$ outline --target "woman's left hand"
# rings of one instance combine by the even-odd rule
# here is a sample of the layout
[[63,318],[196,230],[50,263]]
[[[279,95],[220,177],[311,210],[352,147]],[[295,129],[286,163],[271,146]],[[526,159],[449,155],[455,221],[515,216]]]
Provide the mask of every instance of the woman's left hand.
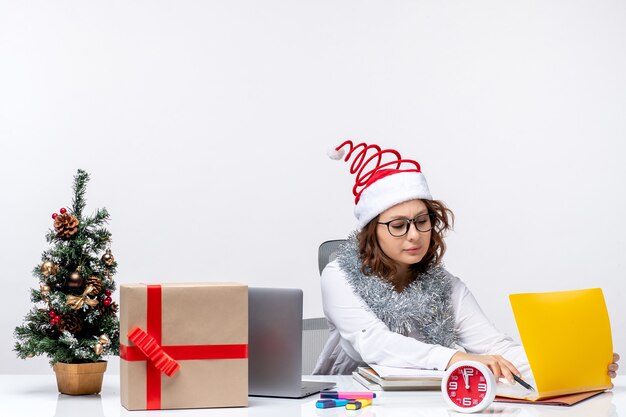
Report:
[[613,353],[613,363],[611,363],[608,367],[608,374],[611,378],[615,378],[617,374],[617,371],[619,367],[618,362],[620,358],[619,354],[615,353]]

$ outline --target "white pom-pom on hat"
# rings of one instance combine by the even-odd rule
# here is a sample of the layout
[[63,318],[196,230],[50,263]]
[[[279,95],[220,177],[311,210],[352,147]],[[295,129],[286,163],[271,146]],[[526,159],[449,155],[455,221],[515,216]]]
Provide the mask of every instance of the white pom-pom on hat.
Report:
[[332,149],[328,150],[327,154],[329,158],[335,160],[339,160],[343,158],[345,154],[345,150],[341,149],[339,150],[335,149]]

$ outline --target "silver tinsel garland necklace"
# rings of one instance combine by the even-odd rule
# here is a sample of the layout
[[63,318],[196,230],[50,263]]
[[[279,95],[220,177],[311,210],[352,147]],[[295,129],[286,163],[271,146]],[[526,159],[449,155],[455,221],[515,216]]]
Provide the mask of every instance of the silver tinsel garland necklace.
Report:
[[361,270],[362,264],[360,258],[357,232],[353,232],[339,248],[337,258],[340,267],[346,274],[348,282],[356,294],[361,297],[369,309],[394,332],[406,335],[416,330],[418,340],[431,344],[436,344],[448,347],[453,347],[457,340],[454,313],[451,303],[451,284],[448,272],[441,266],[432,266],[426,272],[419,274],[415,280],[401,292],[396,292],[392,284],[374,275],[364,275]]

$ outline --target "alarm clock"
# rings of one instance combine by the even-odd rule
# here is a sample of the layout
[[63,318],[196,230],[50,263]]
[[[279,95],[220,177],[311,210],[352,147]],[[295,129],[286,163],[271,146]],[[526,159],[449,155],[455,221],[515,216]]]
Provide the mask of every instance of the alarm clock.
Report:
[[441,390],[447,405],[458,412],[467,413],[480,412],[489,406],[493,401],[495,397],[496,387],[496,381],[494,376],[490,369],[485,365],[479,362],[471,361],[461,361],[454,364],[446,370],[441,385]]

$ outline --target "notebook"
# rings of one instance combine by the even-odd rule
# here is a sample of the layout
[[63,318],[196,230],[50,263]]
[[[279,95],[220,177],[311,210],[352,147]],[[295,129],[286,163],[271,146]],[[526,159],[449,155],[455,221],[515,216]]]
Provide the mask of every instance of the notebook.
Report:
[[302,338],[303,294],[301,289],[269,288],[257,288],[249,287],[249,356],[248,360],[249,368],[249,396],[261,396],[295,398],[300,398],[317,393],[321,390],[333,387],[334,383],[310,381],[302,381]]
[[367,388],[373,390],[425,390],[440,389],[442,379],[444,371],[387,367],[378,365],[372,365],[368,367],[358,367],[356,372],[353,372],[353,378]]
[[613,352],[610,322],[603,294],[600,288],[557,292],[517,294],[510,295],[510,300],[520,335],[535,381],[536,394],[529,392],[519,396],[498,392],[498,395],[538,402],[572,394],[587,393],[583,399],[613,387],[607,368],[612,361]]

